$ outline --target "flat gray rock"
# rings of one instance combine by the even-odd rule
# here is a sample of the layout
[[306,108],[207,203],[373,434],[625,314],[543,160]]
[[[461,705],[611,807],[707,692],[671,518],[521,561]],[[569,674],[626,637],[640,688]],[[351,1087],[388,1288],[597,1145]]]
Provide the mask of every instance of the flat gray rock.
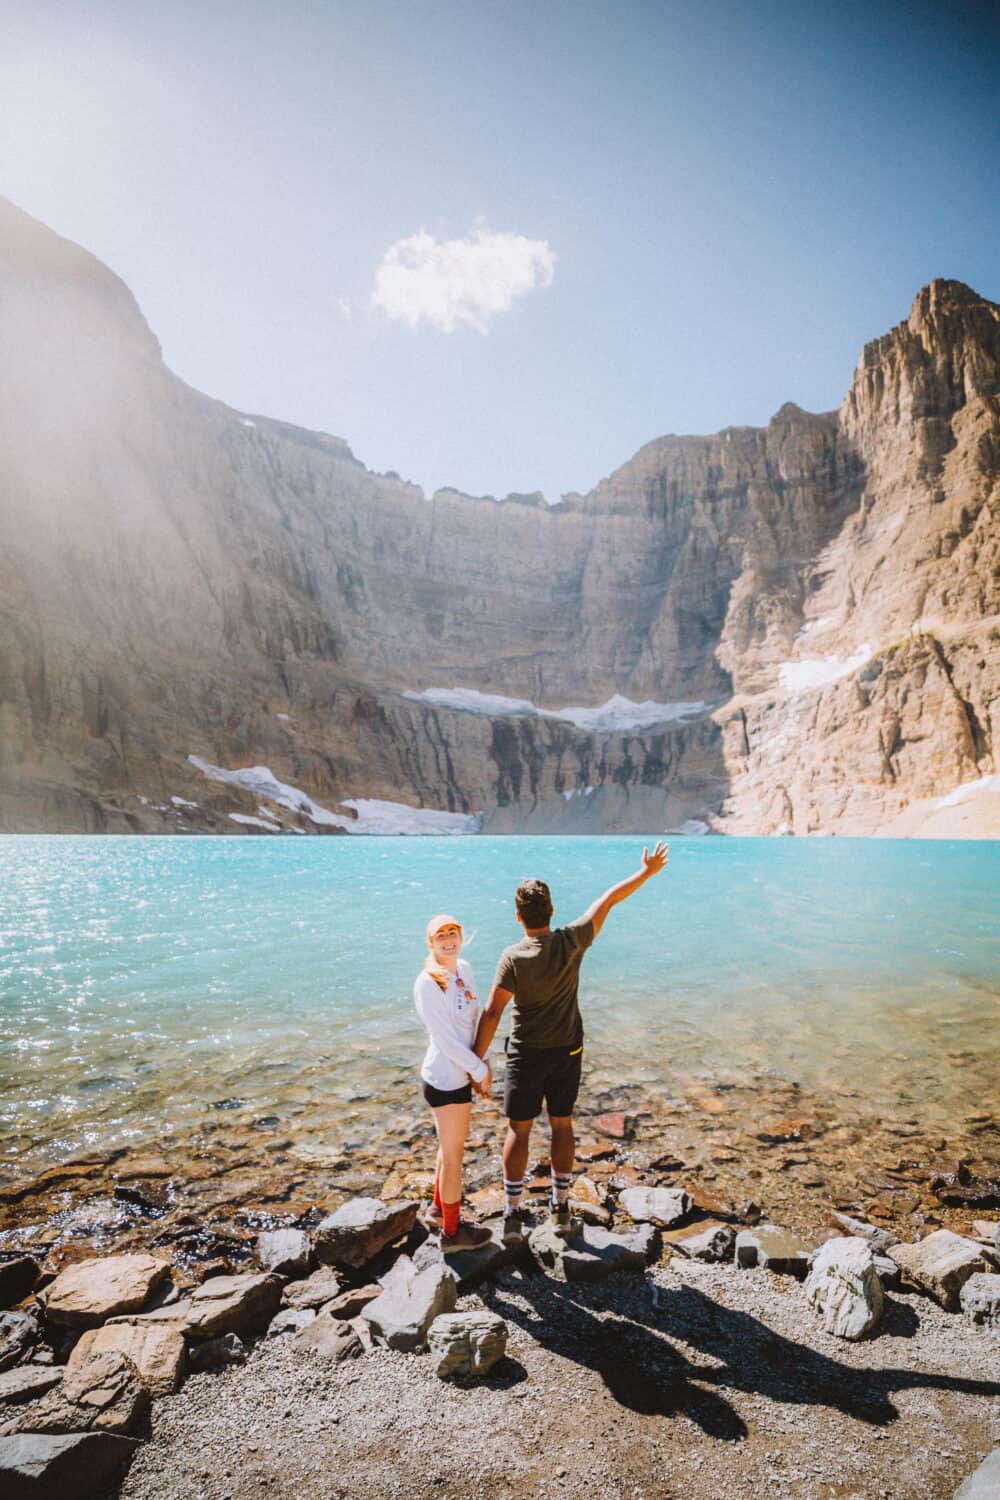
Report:
[[637,1223],[650,1223],[661,1228],[671,1228],[679,1225],[692,1209],[692,1200],[685,1190],[639,1186],[626,1189],[619,1196],[619,1206]]
[[362,1317],[369,1325],[375,1342],[403,1351],[418,1351],[425,1347],[429,1328],[437,1316],[455,1309],[457,1294],[456,1278],[444,1264],[432,1264],[420,1269],[408,1260],[407,1265],[397,1270],[401,1263],[397,1262],[382,1294],[364,1309]]
[[0,1374],[0,1405],[16,1405],[40,1396],[60,1383],[63,1378],[63,1369],[57,1366],[22,1365]]
[[32,1314],[14,1311],[0,1313],[0,1372],[19,1362],[38,1339],[40,1332],[40,1328],[37,1318]]
[[32,1257],[21,1256],[0,1263],[0,1308],[9,1308],[23,1299],[32,1291],[39,1277],[39,1265]]
[[736,1264],[742,1268],[762,1267],[781,1274],[790,1274],[802,1279],[808,1274],[811,1248],[807,1243],[789,1231],[772,1224],[763,1224],[751,1229],[740,1230],[736,1239]]
[[947,1310],[957,1310],[962,1286],[974,1273],[992,1271],[990,1252],[979,1243],[943,1229],[934,1232],[915,1244],[901,1244],[890,1248],[889,1255],[901,1268],[907,1279],[923,1290]]
[[973,1323],[1000,1329],[1000,1274],[989,1272],[979,1272],[969,1277],[962,1287],[960,1293],[960,1304],[965,1317]]
[[997,1446],[987,1457],[977,1470],[965,1480],[955,1493],[954,1500],[996,1500],[1000,1493],[1000,1446]]
[[277,1276],[267,1273],[211,1277],[192,1292],[185,1324],[189,1336],[197,1338],[214,1338],[229,1332],[240,1334],[262,1331],[278,1310],[283,1285]]
[[805,1288],[807,1298],[820,1314],[826,1332],[849,1341],[858,1341],[873,1329],[881,1317],[884,1307],[883,1288],[876,1269],[871,1243],[862,1237],[837,1237],[823,1244],[814,1257]]
[[324,1265],[305,1279],[289,1282],[284,1288],[282,1295],[282,1303],[294,1308],[312,1308],[317,1310],[338,1296],[342,1289],[341,1280],[332,1268]]
[[470,1376],[484,1376],[505,1353],[508,1330],[503,1318],[489,1310],[444,1313],[435,1319],[428,1332],[428,1345],[433,1369],[439,1377],[446,1378],[453,1375]]
[[311,1252],[310,1236],[304,1231],[292,1228],[263,1231],[257,1241],[257,1259],[263,1270],[292,1278],[304,1277],[308,1275]]
[[348,1201],[320,1222],[315,1231],[314,1243],[316,1256],[324,1264],[361,1268],[378,1255],[381,1250],[413,1229],[419,1205],[415,1202],[388,1203],[376,1198],[360,1197]]
[[360,1288],[346,1290],[328,1302],[324,1304],[321,1310],[333,1317],[343,1320],[350,1320],[360,1316],[366,1306],[380,1296],[383,1290],[378,1284],[371,1284]]
[[149,1394],[133,1364],[118,1351],[91,1355],[72,1370],[67,1370],[61,1383],[50,1391],[3,1429],[5,1434],[12,1431],[63,1434],[95,1430],[127,1435],[137,1428],[149,1410]]
[[417,1249],[413,1257],[413,1263],[420,1269],[433,1264],[444,1264],[456,1278],[459,1291],[463,1293],[510,1261],[512,1257],[512,1249],[503,1243],[498,1230],[493,1228],[491,1240],[479,1248],[443,1255],[438,1239],[429,1239]]
[[26,1433],[0,1437],[0,1494],[8,1500],[82,1500],[109,1485],[123,1474],[139,1444],[137,1440],[105,1432],[91,1432],[83,1434],[61,1435]]
[[600,1281],[615,1273],[642,1271],[658,1251],[660,1242],[658,1231],[652,1224],[638,1225],[634,1231],[617,1233],[595,1226],[584,1225],[569,1241],[558,1235],[550,1224],[546,1223],[533,1230],[528,1241],[531,1253],[547,1273],[557,1280],[580,1282]]
[[328,1313],[322,1312],[315,1317],[310,1324],[293,1338],[292,1347],[299,1351],[308,1351],[338,1363],[349,1358],[357,1358],[364,1352],[361,1340],[351,1323],[334,1317]]

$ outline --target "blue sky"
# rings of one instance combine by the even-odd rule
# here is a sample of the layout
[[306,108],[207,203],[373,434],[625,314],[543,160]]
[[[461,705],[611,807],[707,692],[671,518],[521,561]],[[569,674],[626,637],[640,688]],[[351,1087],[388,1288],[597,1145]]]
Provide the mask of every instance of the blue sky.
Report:
[[0,1],[0,192],[102,257],[133,289],[174,370],[192,385],[235,406],[340,434],[373,469],[393,469],[430,489],[448,483],[475,493],[586,490],[656,435],[765,422],[786,399],[819,411],[840,403],[863,343],[903,319],[919,286],[943,274],[1000,300],[1000,7],[994,4],[814,4],[807,0],[643,4],[493,0],[257,4]]

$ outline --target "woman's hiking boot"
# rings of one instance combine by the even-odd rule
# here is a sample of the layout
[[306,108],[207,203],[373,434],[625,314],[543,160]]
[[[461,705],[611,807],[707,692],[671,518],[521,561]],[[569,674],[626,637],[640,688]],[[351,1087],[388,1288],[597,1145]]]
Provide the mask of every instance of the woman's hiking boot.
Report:
[[492,1239],[492,1232],[484,1226],[479,1226],[464,1218],[460,1218],[457,1231],[454,1235],[441,1234],[440,1244],[442,1252],[446,1254],[481,1248]]
[[432,1202],[422,1213],[422,1222],[427,1229],[432,1232],[440,1232],[443,1226],[443,1213],[436,1203]]

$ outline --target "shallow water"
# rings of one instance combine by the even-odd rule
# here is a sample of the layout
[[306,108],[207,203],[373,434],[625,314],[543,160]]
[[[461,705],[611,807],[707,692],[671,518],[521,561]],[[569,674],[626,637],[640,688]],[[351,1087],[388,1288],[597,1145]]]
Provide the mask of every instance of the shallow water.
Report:
[[[80,1151],[175,1134],[224,1111],[292,1114],[318,1138],[335,1118],[365,1136],[408,1099],[423,1045],[409,990],[423,955],[422,928],[431,912],[450,909],[474,935],[466,954],[485,995],[499,948],[517,937],[511,894],[520,878],[539,874],[553,886],[559,922],[578,915],[596,894],[637,867],[640,839],[127,839],[20,837],[0,839],[0,1172],[9,1177]],[[796,1079],[808,1090],[855,1099],[860,1113],[948,1128],[1000,1095],[1000,843],[676,838],[668,870],[614,912],[584,967],[581,997],[587,1031],[587,1086],[593,1095],[630,1083],[665,1103],[700,1080]]]

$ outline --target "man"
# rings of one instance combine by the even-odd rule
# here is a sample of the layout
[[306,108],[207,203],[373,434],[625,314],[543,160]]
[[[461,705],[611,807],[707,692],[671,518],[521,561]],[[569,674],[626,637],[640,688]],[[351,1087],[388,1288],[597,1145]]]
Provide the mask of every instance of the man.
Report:
[[528,880],[517,889],[515,907],[525,937],[502,952],[489,998],[478,1027],[474,1050],[485,1059],[505,1007],[514,1000],[514,1020],[506,1049],[505,1110],[509,1123],[503,1152],[505,1239],[516,1240],[522,1233],[521,1205],[532,1124],[545,1104],[551,1128],[552,1222],[564,1234],[572,1231],[568,1201],[575,1151],[572,1115],[580,1084],[584,1032],[577,999],[580,966],[584,955],[600,931],[609,911],[666,866],[669,846],[659,841],[651,854],[643,848],[641,869],[607,891],[579,918],[564,928],[551,929],[553,906],[549,888],[542,880]]

